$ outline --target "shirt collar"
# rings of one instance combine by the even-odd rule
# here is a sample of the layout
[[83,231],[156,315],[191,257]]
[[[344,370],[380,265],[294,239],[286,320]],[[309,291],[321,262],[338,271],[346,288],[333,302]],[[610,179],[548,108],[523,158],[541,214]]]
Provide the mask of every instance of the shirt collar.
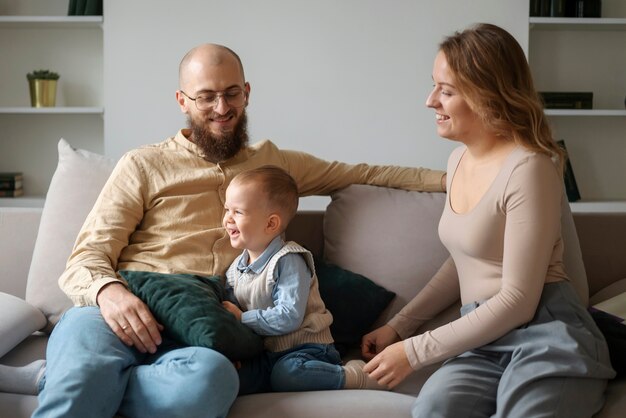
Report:
[[272,240],[257,260],[250,264],[248,264],[249,256],[248,250],[244,250],[242,255],[237,264],[237,269],[241,272],[251,272],[258,274],[263,271],[271,258],[283,247],[284,243],[281,236],[279,235]]

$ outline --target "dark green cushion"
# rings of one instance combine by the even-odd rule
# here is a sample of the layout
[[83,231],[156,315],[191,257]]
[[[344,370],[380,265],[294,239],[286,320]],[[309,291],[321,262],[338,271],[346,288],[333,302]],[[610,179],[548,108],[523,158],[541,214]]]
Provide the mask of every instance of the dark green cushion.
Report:
[[221,305],[224,295],[224,290],[220,278],[216,276],[206,277],[187,274],[169,274],[141,271],[119,271],[120,275],[128,282],[131,291],[146,303],[155,317],[164,327],[164,334],[185,345],[206,347],[213,349],[223,354],[232,360],[243,360],[257,356],[263,349],[263,339],[240,322]]
[[320,294],[327,308],[333,314],[333,322],[330,327],[332,335],[335,341],[335,345],[342,355],[349,349],[360,344],[362,336],[371,330],[372,325],[396,295],[363,276],[316,258],[315,263],[316,273],[318,278]]

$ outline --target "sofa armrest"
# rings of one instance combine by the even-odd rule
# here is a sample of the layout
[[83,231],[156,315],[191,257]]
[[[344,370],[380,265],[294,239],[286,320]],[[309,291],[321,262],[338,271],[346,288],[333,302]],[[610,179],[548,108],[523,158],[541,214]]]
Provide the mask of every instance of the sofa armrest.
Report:
[[45,317],[40,311],[23,300],[7,293],[0,292],[0,358],[34,332],[40,330],[46,325],[47,321]]

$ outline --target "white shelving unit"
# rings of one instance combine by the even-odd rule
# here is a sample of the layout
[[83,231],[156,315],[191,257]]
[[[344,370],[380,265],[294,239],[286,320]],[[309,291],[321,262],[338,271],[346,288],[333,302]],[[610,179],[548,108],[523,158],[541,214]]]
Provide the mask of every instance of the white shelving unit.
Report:
[[[46,192],[57,162],[57,143],[60,138],[65,138],[75,146],[97,152],[103,152],[104,145],[103,124],[103,16],[58,16],[67,10],[67,3],[59,1],[54,4],[31,2],[22,4],[13,0],[0,0],[0,9],[8,15],[0,16],[0,50],[3,60],[0,76],[3,87],[0,91],[0,171],[19,171],[24,173],[24,196],[13,198],[0,198],[0,206],[31,207],[43,207]],[[26,73],[38,69],[50,69],[61,74],[57,91],[57,103],[56,107],[40,108],[30,107]],[[43,15],[36,15],[39,10]]]
[[549,116],[572,116],[576,117],[593,116],[626,116],[626,110],[608,109],[546,109],[545,114]]
[[55,107],[44,108],[22,107],[0,107],[0,114],[98,114],[102,115],[104,112],[104,107],[67,107],[69,106],[59,107],[55,106]]
[[593,109],[546,109],[558,139],[565,139],[582,200],[571,204],[572,210],[580,212],[626,212],[626,187],[623,180],[626,176],[626,165],[623,161],[626,156],[626,106],[624,102],[626,95],[626,18],[618,17],[590,18],[567,18],[529,17],[529,61],[539,91],[567,91],[594,92]]
[[28,24],[38,28],[47,27],[89,27],[100,26],[103,22],[103,16],[0,16],[0,26],[5,27],[28,27]]
[[570,205],[572,212],[576,212],[585,213],[594,212],[605,213],[616,212],[620,213],[622,212],[626,212],[626,201],[582,201],[580,202],[571,202]]
[[626,30],[626,18],[569,18],[547,17],[530,17],[529,20],[531,30],[538,28],[538,27],[557,30]]

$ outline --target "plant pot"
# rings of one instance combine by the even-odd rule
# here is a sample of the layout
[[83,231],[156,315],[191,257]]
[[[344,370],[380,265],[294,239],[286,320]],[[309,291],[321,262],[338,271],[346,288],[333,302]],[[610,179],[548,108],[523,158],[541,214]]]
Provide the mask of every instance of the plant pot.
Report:
[[55,107],[56,96],[57,80],[43,79],[33,79],[29,81],[31,104],[32,107]]

